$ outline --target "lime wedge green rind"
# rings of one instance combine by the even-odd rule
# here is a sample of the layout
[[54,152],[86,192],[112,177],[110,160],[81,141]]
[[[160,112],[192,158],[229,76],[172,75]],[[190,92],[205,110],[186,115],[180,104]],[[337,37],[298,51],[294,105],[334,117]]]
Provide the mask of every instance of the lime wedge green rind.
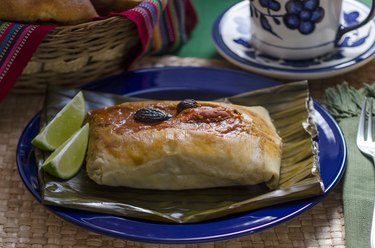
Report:
[[53,176],[57,177],[61,179],[68,179],[74,176],[80,169],[82,165],[85,158],[88,143],[89,131],[89,124],[87,123],[60,146],[49,156],[43,164],[43,170],[49,174]]
[[32,144],[42,150],[47,151],[53,151],[63,143],[77,131],[81,127],[85,117],[86,109],[84,97],[82,92],[79,92],[59,113],[48,123],[32,141]]

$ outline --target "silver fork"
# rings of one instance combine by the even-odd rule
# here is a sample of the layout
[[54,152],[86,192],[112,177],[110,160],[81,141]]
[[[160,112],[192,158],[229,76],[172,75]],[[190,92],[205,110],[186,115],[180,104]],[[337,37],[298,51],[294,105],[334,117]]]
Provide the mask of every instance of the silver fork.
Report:
[[[369,103],[368,118],[367,123],[367,136],[365,140],[365,132],[366,112],[366,108],[367,98],[365,98],[362,104],[362,108],[360,117],[358,127],[356,142],[358,147],[361,152],[368,156],[372,157],[374,165],[375,165],[375,142],[373,142],[372,135],[372,108],[373,102],[372,97]],[[375,248],[375,204],[374,202],[374,207],[372,219],[371,236],[371,248]]]

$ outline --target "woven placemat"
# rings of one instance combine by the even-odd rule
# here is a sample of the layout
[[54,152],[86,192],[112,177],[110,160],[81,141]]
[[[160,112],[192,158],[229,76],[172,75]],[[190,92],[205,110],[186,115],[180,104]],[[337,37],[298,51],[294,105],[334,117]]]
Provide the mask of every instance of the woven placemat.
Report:
[[[274,228],[259,233],[225,241],[186,245],[169,245],[149,244],[117,239],[88,231],[59,218],[37,202],[27,190],[20,178],[16,166],[15,157],[18,140],[25,126],[42,106],[43,96],[39,95],[25,95],[12,93],[0,105],[0,200],[0,247],[127,247],[131,248],[135,247],[154,248],[158,247],[215,248],[229,247],[233,248],[256,247],[345,247],[344,222],[342,204],[342,188],[339,184],[325,199],[310,210],[296,218]],[[223,60],[211,61],[200,59],[169,57],[146,58],[136,64],[134,68],[167,66],[210,66],[235,68]],[[371,63],[354,72],[337,78],[316,81],[311,87],[313,95],[321,96],[324,88],[340,82],[344,79],[350,81],[375,82],[375,73],[371,73],[375,68],[375,62]]]

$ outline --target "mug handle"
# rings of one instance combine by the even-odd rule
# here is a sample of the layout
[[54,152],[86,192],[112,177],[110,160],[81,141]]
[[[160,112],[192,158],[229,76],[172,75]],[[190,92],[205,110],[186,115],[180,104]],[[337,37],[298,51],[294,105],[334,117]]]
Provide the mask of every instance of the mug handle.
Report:
[[366,24],[374,18],[375,14],[375,0],[373,0],[372,3],[370,12],[366,19],[364,20],[360,23],[349,27],[345,27],[342,25],[340,25],[339,29],[336,36],[335,43],[336,47],[338,44],[338,43],[344,34],[353,30],[357,29]]

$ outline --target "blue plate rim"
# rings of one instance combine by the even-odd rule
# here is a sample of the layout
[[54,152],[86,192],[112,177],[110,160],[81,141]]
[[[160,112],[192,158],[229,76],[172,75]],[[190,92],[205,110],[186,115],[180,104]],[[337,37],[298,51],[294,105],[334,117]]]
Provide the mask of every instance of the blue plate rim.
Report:
[[[325,120],[330,122],[338,133],[343,154],[339,162],[339,172],[335,178],[325,190],[323,195],[303,200],[308,202],[304,206],[293,212],[274,221],[271,221],[262,226],[249,229],[244,229],[223,234],[215,235],[209,235],[197,237],[176,237],[167,239],[162,237],[146,237],[141,234],[129,234],[106,229],[74,218],[70,212],[78,212],[78,216],[81,211],[71,210],[62,207],[48,206],[44,206],[58,216],[68,221],[94,232],[111,236],[117,238],[149,243],[178,244],[199,243],[225,240],[230,238],[234,238],[262,231],[269,228],[283,223],[297,216],[306,211],[321,201],[334,187],[340,181],[346,167],[347,153],[347,149],[345,139],[339,126],[330,114],[318,103],[314,101],[314,105],[319,113],[325,116]],[[22,132],[17,148],[17,154],[16,158],[18,171],[23,182],[32,195],[40,202],[40,193],[38,194],[27,181],[27,177],[21,168],[22,161],[19,155],[22,150],[23,143],[22,141],[29,130],[30,126],[35,125],[39,117],[38,112],[30,121]],[[125,74],[132,73],[165,72],[169,70],[202,70],[225,71],[228,73],[239,73],[250,77],[255,76],[270,81],[276,82],[274,80],[236,70],[228,69],[198,67],[165,67],[163,68],[148,68],[132,71]],[[192,224],[161,224],[149,223],[146,221],[129,219],[118,217],[125,220],[127,224],[132,223],[142,223],[146,225],[169,226],[173,226],[173,228],[187,228],[190,226],[198,227],[202,223]],[[85,86],[89,89],[93,85],[102,82],[110,78],[115,78],[124,74],[119,74],[105,79],[95,81]],[[209,225],[217,223],[214,221]],[[204,223],[202,225],[208,225]]]

